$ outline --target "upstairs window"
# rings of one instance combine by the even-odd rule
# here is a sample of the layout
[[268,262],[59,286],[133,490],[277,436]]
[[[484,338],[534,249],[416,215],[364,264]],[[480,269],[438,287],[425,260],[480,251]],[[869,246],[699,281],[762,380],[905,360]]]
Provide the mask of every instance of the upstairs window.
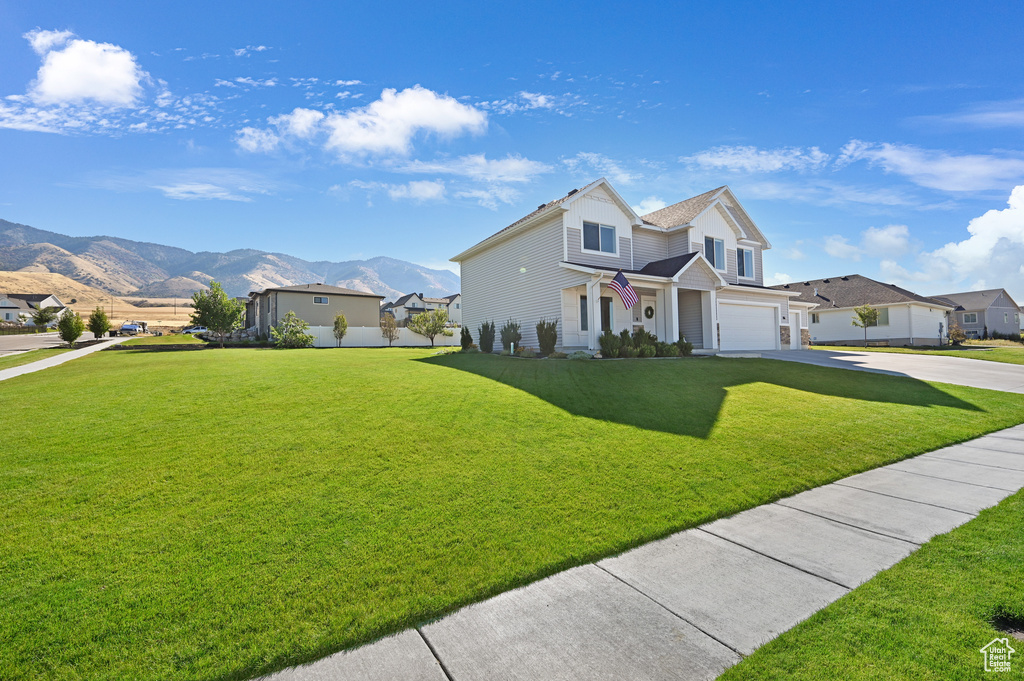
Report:
[[602,252],[612,254],[616,254],[616,240],[614,227],[595,223],[583,222],[583,250]]
[[963,324],[977,324],[977,313],[963,313]]
[[328,303],[328,297],[322,296],[314,296],[313,300],[314,304],[327,305]]
[[705,237],[705,256],[713,267],[722,271],[726,271],[726,265],[724,241],[720,239],[716,239],[711,237]]
[[737,251],[737,273],[739,277],[750,278],[754,278],[753,251],[746,249],[739,248]]

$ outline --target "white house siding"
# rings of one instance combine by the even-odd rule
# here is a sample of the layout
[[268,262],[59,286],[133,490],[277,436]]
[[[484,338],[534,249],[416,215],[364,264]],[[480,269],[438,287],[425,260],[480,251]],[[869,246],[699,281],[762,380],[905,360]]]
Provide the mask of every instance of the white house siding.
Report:
[[[577,263],[629,269],[633,269],[632,252],[632,227],[630,219],[603,189],[597,187],[585,195],[581,196],[570,204],[564,216],[567,237],[566,241],[568,260]],[[613,226],[616,230],[618,252],[616,256],[600,253],[583,253],[582,248],[582,229],[584,221]]]
[[938,308],[931,308],[923,306],[911,305],[908,309],[912,319],[913,336],[910,340],[910,344],[919,345],[935,345],[939,343],[939,327],[942,323],[944,337],[947,333],[946,324],[946,310]]
[[697,350],[703,348],[703,328],[701,300],[702,297],[700,291],[683,290],[678,292],[679,318],[679,332],[680,338],[684,338],[691,342]]
[[461,306],[462,302],[461,295],[452,300],[447,306],[449,322],[456,325],[462,325],[462,311]]
[[789,302],[788,297],[760,293],[755,289],[748,290],[738,289],[723,289],[718,292],[718,301],[725,301],[749,302],[758,303],[767,303],[779,306],[780,312],[780,325],[788,326],[789,306]]
[[729,283],[737,283],[736,272],[735,253],[737,246],[737,235],[733,228],[726,220],[718,206],[700,215],[694,222],[694,226],[690,231],[691,248],[695,251],[704,252],[704,237],[710,237],[720,239],[724,241],[726,262],[723,268],[720,263],[716,268]]
[[[889,324],[867,328],[867,340],[887,341],[892,345],[934,345],[937,341],[939,323],[944,320],[944,310],[915,304],[897,304],[889,306],[877,306],[878,309],[888,308],[889,312]],[[809,323],[809,330],[812,342],[829,344],[864,343],[864,330],[859,327],[853,326],[852,322],[856,315],[852,309],[831,310],[818,308],[811,311],[811,315],[818,315],[819,323]],[[911,333],[911,317],[913,321],[913,337]]]
[[667,235],[667,252],[664,258],[670,258],[685,254],[690,252],[690,242],[688,230],[681,230],[672,232]]
[[[535,325],[542,317],[551,320],[561,317],[561,289],[585,282],[587,276],[558,266],[563,254],[562,220],[559,216],[540,225],[515,235],[500,245],[468,257],[461,264],[463,321],[477,343],[479,326],[483,321],[494,321],[496,328],[496,347],[500,340],[500,328],[510,317],[521,323],[522,343],[534,347],[538,346]],[[561,337],[562,325],[560,320],[559,333]]]
[[632,244],[633,250],[633,269],[641,269],[650,262],[665,259],[672,256],[665,255],[668,251],[668,236],[663,233],[643,228],[634,228]]

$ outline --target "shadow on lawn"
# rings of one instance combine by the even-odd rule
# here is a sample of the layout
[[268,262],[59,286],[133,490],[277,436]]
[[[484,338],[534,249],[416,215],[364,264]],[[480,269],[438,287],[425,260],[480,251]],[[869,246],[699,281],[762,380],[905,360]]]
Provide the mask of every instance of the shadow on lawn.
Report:
[[[675,434],[707,438],[715,425],[728,388],[755,383],[766,383],[809,393],[867,401],[925,407],[946,407],[972,411],[984,410],[916,379],[766,360],[705,358],[682,360],[627,360],[609,361],[529,360],[474,354],[453,353],[415,361],[476,374],[527,392],[575,415]],[[800,413],[800,395],[794,394],[782,405],[797,419]]]

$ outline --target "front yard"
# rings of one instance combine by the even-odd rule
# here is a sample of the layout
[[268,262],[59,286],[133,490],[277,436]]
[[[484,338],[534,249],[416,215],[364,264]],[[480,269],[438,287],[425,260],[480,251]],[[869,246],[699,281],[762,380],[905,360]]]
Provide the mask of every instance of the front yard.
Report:
[[1007,341],[968,341],[958,349],[947,346],[942,348],[934,347],[873,347],[843,346],[811,346],[816,350],[830,350],[868,352],[881,352],[930,355],[951,356],[1015,364],[1024,364],[1024,344]]
[[720,359],[587,361],[533,360],[400,349],[286,351],[237,349],[179,353],[105,352],[3,383],[0,400],[9,447],[0,460],[0,660],[4,676],[62,678],[243,679],[354,646],[558,571],[869,468],[1024,421],[1021,396],[880,375],[761,360]]

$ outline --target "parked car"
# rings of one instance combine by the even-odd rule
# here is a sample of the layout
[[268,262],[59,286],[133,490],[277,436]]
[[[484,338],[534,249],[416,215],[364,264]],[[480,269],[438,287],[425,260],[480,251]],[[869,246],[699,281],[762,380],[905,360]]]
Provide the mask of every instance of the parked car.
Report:
[[136,322],[132,321],[127,321],[120,326],[119,333],[122,335],[127,335],[132,336],[136,335],[142,331],[142,326]]
[[205,326],[192,326],[187,328],[183,329],[182,334],[202,334],[210,332]]

